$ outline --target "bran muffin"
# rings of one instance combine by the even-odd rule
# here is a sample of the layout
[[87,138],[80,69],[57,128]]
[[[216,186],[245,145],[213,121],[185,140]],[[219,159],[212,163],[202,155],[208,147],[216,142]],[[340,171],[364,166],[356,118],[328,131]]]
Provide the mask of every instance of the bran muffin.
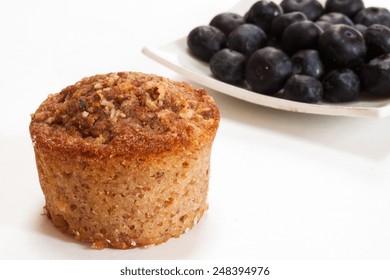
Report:
[[45,212],[55,226],[97,249],[108,247],[124,249],[159,244],[188,231],[199,221],[207,207],[211,147],[219,125],[220,115],[216,104],[204,89],[195,89],[189,85],[153,75],[134,72],[119,72],[85,78],[55,94],[50,95],[31,117],[30,132],[33,143],[40,184],[45,197]]

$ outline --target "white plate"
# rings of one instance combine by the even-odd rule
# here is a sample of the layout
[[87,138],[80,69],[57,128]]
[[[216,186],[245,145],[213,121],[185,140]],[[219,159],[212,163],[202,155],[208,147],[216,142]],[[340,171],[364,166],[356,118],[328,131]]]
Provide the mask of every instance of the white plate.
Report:
[[[191,80],[204,86],[230,96],[256,104],[282,110],[304,113],[327,115],[355,117],[363,117],[380,118],[390,115],[390,98],[383,99],[361,100],[355,102],[332,104],[334,103],[328,103],[310,104],[286,100],[253,92],[245,89],[216,80],[212,75],[207,64],[196,59],[189,54],[186,43],[186,37],[184,37],[161,46],[153,47],[145,47],[141,50],[145,55]],[[248,6],[247,1],[242,1],[231,10],[241,14]],[[365,1],[367,7],[370,3],[376,1]]]

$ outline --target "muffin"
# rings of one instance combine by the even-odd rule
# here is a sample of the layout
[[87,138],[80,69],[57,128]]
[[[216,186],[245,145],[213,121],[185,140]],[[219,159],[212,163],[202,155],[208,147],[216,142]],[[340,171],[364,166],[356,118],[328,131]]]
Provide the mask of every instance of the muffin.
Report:
[[220,115],[216,104],[204,89],[196,89],[185,83],[174,81],[154,75],[134,72],[119,72],[85,78],[55,94],[49,96],[31,117],[30,129],[40,184],[45,198],[45,213],[55,226],[97,249],[108,247],[125,249],[159,244],[188,231],[199,221],[208,207],[207,198],[210,170],[210,157],[212,145],[219,125]]

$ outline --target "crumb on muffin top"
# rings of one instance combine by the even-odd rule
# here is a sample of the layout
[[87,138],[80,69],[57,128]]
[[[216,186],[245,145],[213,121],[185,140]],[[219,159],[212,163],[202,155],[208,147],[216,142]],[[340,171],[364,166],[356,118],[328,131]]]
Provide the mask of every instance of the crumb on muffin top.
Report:
[[50,95],[40,106],[32,116],[30,131],[35,144],[44,146],[50,149],[64,149],[70,152],[80,152],[85,155],[108,157],[119,155],[147,153],[157,153],[170,150],[178,146],[200,145],[209,139],[213,139],[219,123],[220,115],[214,101],[204,89],[196,89],[186,83],[174,81],[154,75],[135,72],[119,72],[105,75],[98,75],[85,78],[73,85],[66,87],[59,93]]

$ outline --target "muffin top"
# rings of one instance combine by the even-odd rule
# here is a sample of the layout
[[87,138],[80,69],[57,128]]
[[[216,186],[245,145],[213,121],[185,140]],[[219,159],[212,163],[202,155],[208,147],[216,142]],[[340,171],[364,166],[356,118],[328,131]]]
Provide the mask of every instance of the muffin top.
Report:
[[134,72],[119,72],[102,75],[98,75],[85,78],[73,85],[66,87],[59,93],[50,95],[40,106],[32,116],[30,131],[34,145],[53,150],[59,150],[68,154],[89,156],[110,157],[121,155],[139,155],[169,151],[178,147],[183,148],[202,145],[213,140],[218,127],[220,118],[219,111],[214,101],[204,89],[196,89],[186,83],[174,81],[154,75]]

